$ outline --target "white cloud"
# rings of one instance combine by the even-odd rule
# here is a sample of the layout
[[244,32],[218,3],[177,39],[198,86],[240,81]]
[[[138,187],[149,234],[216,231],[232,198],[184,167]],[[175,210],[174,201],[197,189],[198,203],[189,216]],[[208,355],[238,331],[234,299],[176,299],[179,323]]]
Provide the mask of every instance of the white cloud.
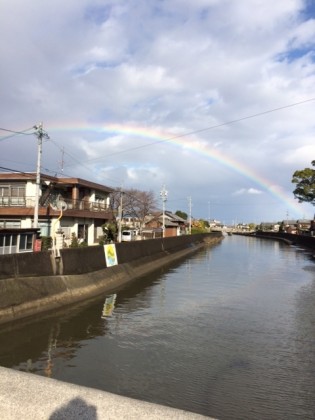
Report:
[[261,194],[264,193],[260,190],[253,188],[241,188],[233,193],[233,195],[245,195],[250,194],[248,195],[254,194],[252,195]]
[[[291,176],[295,170],[308,166],[315,157],[313,134],[315,101],[284,108],[288,105],[311,99],[315,80],[314,49],[315,23],[303,11],[307,3],[302,0],[253,0],[249,2],[233,2],[226,0],[171,0],[167,2],[148,0],[108,0],[105,6],[103,0],[77,0],[46,2],[35,0],[28,2],[11,0],[1,5],[0,23],[2,30],[0,80],[1,86],[0,127],[20,130],[42,121],[56,144],[46,143],[43,149],[43,166],[55,173],[60,170],[61,147],[65,146],[65,172],[112,185],[124,182],[130,187],[159,190],[164,182],[169,188],[169,204],[175,207],[187,206],[187,195],[193,196],[195,214],[207,218],[207,201],[215,196],[214,217],[228,221],[235,218],[234,204],[242,213],[242,221],[247,218],[276,219],[285,213],[292,194]],[[29,137],[23,141],[21,137],[0,141],[1,164],[25,171],[36,166],[36,138]],[[159,142],[163,132],[170,138],[186,133],[196,133],[168,142]],[[118,127],[116,132],[105,131],[112,123]],[[139,128],[133,134],[127,134],[131,126]],[[271,184],[277,184],[281,190],[272,190]],[[241,198],[246,196],[248,202],[243,206]],[[262,190],[262,181],[267,187]]]

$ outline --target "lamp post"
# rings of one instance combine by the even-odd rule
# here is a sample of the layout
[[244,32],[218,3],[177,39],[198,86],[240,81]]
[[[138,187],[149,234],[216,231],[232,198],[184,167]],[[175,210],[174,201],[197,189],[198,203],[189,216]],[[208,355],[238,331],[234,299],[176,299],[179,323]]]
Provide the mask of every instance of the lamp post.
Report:
[[167,196],[168,192],[165,188],[165,185],[163,185],[162,189],[160,193],[160,194],[162,201],[163,214],[162,217],[162,233],[163,239],[165,236],[165,203],[167,200]]

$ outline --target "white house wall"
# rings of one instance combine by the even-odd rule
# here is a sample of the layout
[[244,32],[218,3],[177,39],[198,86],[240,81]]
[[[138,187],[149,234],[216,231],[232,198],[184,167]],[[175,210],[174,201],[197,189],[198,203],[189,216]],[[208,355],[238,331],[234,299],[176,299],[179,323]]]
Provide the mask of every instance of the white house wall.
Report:
[[[84,224],[88,225],[88,245],[93,245],[95,242],[94,233],[95,235],[94,228],[94,221],[92,220],[88,220],[83,218],[81,219],[77,218],[74,220],[70,218],[62,218],[59,223],[60,224],[56,225],[56,229],[60,227],[65,233],[65,240],[68,245],[71,243],[71,237],[73,233],[77,238],[78,236],[78,225],[80,224]],[[54,221],[53,223],[52,221],[52,227],[53,225]]]
[[89,223],[88,226],[88,245],[93,245],[94,243],[94,223]]
[[27,197],[35,197],[36,193],[36,183],[31,182],[33,181],[29,181],[26,183],[26,187],[25,192]]
[[96,195],[95,190],[92,190],[89,198],[89,202],[95,202],[96,200]]
[[72,241],[71,240],[72,233],[73,234],[78,235],[78,225],[77,221],[70,218],[62,218],[60,221],[60,228],[65,232],[66,240]]
[[20,218],[21,224],[21,228],[32,228],[33,226],[33,219],[31,218],[22,218],[21,220]]

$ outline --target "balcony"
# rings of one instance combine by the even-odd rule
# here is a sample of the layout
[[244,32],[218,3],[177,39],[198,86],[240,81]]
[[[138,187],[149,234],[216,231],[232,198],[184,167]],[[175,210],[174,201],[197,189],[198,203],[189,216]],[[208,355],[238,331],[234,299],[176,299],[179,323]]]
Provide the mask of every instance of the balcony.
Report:
[[[65,198],[60,197],[59,201],[66,204],[66,208],[69,210],[81,210],[97,212],[102,212],[107,211],[111,208],[107,203],[99,201],[93,202],[85,200],[76,200]],[[26,197],[0,197],[0,207],[10,207],[31,208],[35,207],[35,196],[28,196]],[[58,209],[57,200],[46,205],[40,207],[48,207],[50,204],[53,209]]]
[[14,207],[18,206],[19,207],[26,207],[26,200],[28,200],[24,197],[0,197],[0,207]]

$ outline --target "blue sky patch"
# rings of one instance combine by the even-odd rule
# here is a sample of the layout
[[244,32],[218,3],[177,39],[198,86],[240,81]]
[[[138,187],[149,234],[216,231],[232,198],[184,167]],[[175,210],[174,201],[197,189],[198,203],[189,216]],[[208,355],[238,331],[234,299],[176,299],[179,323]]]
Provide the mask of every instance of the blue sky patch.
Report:
[[308,56],[314,63],[315,59],[315,54],[314,48],[309,48],[303,47],[305,48],[295,48],[287,51],[280,54],[276,57],[276,60],[281,62],[285,61],[289,63],[290,63],[297,60],[303,58],[301,57]]
[[315,4],[314,0],[306,0],[305,5],[305,7],[302,13],[305,20],[314,19],[315,19]]

